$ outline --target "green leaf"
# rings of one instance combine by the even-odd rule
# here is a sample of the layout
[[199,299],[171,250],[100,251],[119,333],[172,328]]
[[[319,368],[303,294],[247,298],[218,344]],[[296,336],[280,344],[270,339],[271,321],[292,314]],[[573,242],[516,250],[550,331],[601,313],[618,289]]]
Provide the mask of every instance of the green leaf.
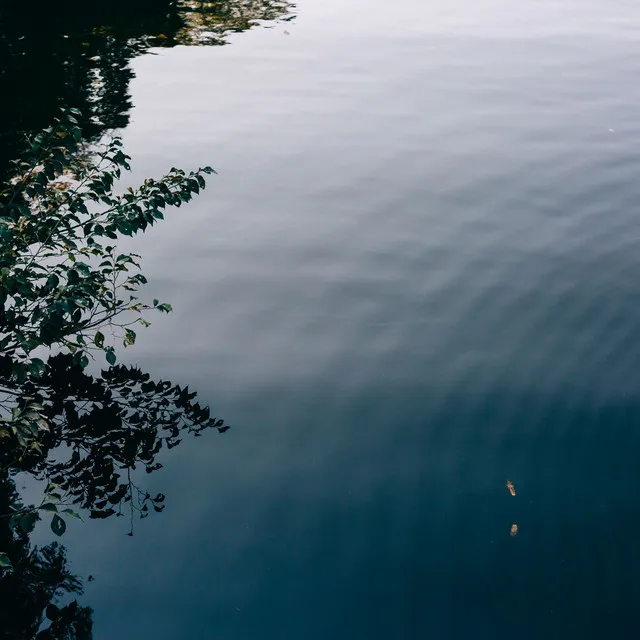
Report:
[[97,331],[95,335],[94,340],[95,345],[102,349],[103,346],[105,337],[103,333],[99,331]]
[[107,361],[111,366],[115,365],[117,359],[113,349],[109,349],[108,351],[107,349],[105,356]]
[[48,502],[50,503],[45,503],[41,505],[40,505],[39,509],[43,511],[54,512],[58,513],[57,512],[57,507],[55,504]]
[[19,383],[23,383],[26,381],[27,373],[27,367],[22,363],[13,362],[12,367],[12,373],[16,378]]
[[0,552],[0,568],[5,569],[12,569],[12,564],[9,558],[6,553]]
[[31,375],[35,377],[42,377],[46,371],[46,367],[44,361],[39,358],[32,358],[28,365],[28,369]]
[[81,516],[77,513],[71,509],[63,509],[62,513],[70,517],[78,520],[82,520]]
[[62,536],[66,530],[66,524],[64,520],[60,516],[56,514],[53,518],[51,522],[51,529],[56,536]]
[[46,283],[45,286],[45,290],[48,291],[52,291],[58,287],[59,285],[59,277],[55,274],[51,274],[48,278]]
[[34,511],[30,511],[20,515],[19,518],[19,525],[22,530],[26,535],[32,532],[38,519],[38,514]]

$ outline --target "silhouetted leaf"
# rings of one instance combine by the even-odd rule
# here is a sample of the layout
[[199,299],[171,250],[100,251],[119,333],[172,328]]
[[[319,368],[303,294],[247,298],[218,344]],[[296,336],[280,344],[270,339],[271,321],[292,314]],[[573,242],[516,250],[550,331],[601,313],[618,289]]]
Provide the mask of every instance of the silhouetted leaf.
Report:
[[57,514],[53,516],[51,523],[51,531],[58,536],[62,536],[66,530],[66,524],[64,520]]
[[59,607],[54,604],[50,604],[46,609],[46,617],[51,621],[55,620],[59,617],[60,613],[60,611]]
[[32,532],[38,519],[37,513],[33,511],[28,512],[24,513],[19,516],[19,525],[21,529],[24,533],[28,534]]
[[45,363],[39,358],[32,358],[28,365],[29,373],[34,376],[39,377],[44,375],[45,369]]

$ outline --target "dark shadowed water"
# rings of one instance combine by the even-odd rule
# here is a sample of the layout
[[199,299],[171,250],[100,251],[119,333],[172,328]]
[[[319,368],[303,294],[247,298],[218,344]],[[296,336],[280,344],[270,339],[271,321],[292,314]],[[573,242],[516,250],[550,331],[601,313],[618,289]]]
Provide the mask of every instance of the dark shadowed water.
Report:
[[148,481],[168,493],[167,511],[140,523],[130,539],[120,521],[73,525],[65,539],[77,572],[96,575],[84,599],[95,607],[95,638],[249,640],[574,638],[639,638],[640,410],[640,5],[626,0],[428,1],[300,0],[290,23],[269,22],[230,36],[225,47],[154,47],[130,60],[130,118],[121,132],[134,165],[132,183],[170,168],[211,164],[219,171],[204,194],[132,245],[144,256],[150,294],[171,302],[176,310],[143,333],[131,357],[155,375],[188,383],[235,427],[227,434],[186,441],[166,458],[165,469]]

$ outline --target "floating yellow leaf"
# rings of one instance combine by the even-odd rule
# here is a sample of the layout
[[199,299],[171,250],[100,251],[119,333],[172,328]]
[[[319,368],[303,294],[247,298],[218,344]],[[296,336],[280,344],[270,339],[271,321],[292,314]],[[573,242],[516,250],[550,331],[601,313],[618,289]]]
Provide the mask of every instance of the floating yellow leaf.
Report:
[[511,527],[510,532],[511,537],[515,537],[517,535],[518,531],[518,525],[514,523]]
[[509,480],[508,479],[506,485],[510,492],[512,496],[516,496],[516,492],[513,483]]

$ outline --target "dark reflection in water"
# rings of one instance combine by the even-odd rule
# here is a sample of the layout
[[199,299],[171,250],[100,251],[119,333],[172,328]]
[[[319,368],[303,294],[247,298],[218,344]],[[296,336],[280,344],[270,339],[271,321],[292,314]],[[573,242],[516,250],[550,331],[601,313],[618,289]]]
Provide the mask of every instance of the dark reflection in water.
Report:
[[0,104],[0,173],[15,155],[21,136],[47,127],[61,106],[73,106],[85,113],[84,132],[94,137],[106,130],[126,127],[131,106],[128,88],[133,74],[129,66],[129,60],[153,47],[171,47],[177,45],[223,45],[229,33],[248,30],[257,24],[268,26],[268,21],[293,19],[292,4],[284,0],[226,0],[215,2],[191,2],[183,0],[115,0],[88,4],[74,0],[65,0],[55,4],[41,0],[28,3],[16,0],[0,3],[0,94],[3,98]]
[[[195,393],[166,381],[155,381],[135,367],[115,366],[97,376],[88,375],[68,354],[49,357],[44,376],[16,388],[11,375],[12,359],[4,355],[0,360],[0,406],[11,398],[11,404],[25,407],[34,402],[40,405],[49,425],[47,433],[38,440],[38,447],[24,447],[7,433],[0,431],[0,551],[12,569],[0,568],[0,638],[91,638],[91,610],[68,598],[82,593],[82,581],[67,568],[65,548],[55,542],[39,548],[32,546],[29,539],[38,519],[53,515],[47,510],[24,506],[19,500],[15,484],[16,475],[21,473],[47,484],[47,493],[58,514],[72,507],[94,519],[104,519],[113,516],[126,518],[132,536],[135,517],[146,518],[150,512],[164,510],[165,495],[153,495],[138,484],[140,472],[152,473],[163,466],[155,460],[162,451],[176,447],[185,435],[200,436],[207,428],[223,432],[229,428],[222,420],[211,416],[209,408],[198,405]],[[46,618],[45,629],[37,633]]]
[[[79,605],[75,597],[81,595],[83,590],[83,581],[71,572],[68,566],[65,548],[54,542],[39,548],[31,545],[29,533],[20,528],[12,529],[7,518],[1,518],[0,523],[0,547],[11,559],[14,569],[0,578],[0,637],[8,640],[37,638],[41,640],[60,638],[76,638],[80,640],[92,638],[92,608]],[[12,506],[20,505],[14,482],[3,472],[0,482],[0,508],[3,514]],[[54,602],[60,597],[75,598],[71,601],[60,606]],[[39,632],[45,617],[50,622]]]

